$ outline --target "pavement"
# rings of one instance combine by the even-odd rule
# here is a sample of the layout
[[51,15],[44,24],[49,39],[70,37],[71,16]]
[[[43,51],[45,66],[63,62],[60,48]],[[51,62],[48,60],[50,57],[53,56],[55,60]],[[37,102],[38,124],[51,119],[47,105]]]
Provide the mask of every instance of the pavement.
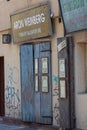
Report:
[[[55,126],[49,125],[47,125],[35,123],[24,122],[20,120],[12,118],[4,117],[0,117],[0,130],[72,130],[70,129],[62,129]],[[79,129],[72,129],[75,130],[81,130]]]
[[0,130],[42,130],[42,128],[33,127],[32,125],[32,127],[28,126],[21,126],[23,125],[19,126],[8,124],[0,124]]
[[46,125],[34,123],[28,123],[30,122],[27,123],[20,120],[10,118],[4,117],[0,117],[0,130],[59,130],[59,128],[55,126],[50,125]]

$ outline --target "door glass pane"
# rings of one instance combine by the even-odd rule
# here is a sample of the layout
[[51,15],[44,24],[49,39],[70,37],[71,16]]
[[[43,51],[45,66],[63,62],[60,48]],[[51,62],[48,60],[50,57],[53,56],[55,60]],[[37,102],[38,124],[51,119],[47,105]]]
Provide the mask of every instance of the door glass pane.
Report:
[[38,59],[35,59],[35,74],[39,73],[38,72]]
[[43,58],[41,59],[42,63],[42,73],[48,73],[48,58]]
[[35,76],[35,92],[38,92],[38,76]]
[[42,76],[42,92],[48,92],[48,76]]

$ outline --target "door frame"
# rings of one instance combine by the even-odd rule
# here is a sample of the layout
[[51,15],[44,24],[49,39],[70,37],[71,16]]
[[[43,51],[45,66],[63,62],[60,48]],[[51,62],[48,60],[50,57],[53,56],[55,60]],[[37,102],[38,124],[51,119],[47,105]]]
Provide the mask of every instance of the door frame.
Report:
[[[61,37],[56,40],[58,40],[57,44],[62,48],[59,48],[58,55],[58,63],[60,58],[61,60],[61,58],[64,59],[65,63],[64,61],[65,66],[64,64],[65,68],[65,77],[62,78],[61,79],[59,75],[59,81],[61,80],[65,80],[65,95],[67,95],[63,98],[60,97],[59,99],[60,109],[60,114],[61,112],[60,119],[60,123],[61,127],[66,128],[74,128],[76,127],[75,114],[75,94],[74,81],[75,83],[74,78],[74,44],[73,37],[69,36],[71,37]],[[67,119],[67,125],[66,122],[66,115],[68,116]],[[66,107],[65,111],[64,109],[64,104]],[[59,87],[60,89],[60,85],[59,83]],[[59,88],[59,92],[60,94],[60,90]],[[68,112],[67,110],[68,108]]]
[[5,79],[4,81],[4,56],[0,56],[0,71],[1,75],[0,76],[1,87],[0,90],[1,88],[0,99],[0,116],[4,116],[5,114],[5,91],[4,87],[5,89],[4,83]]

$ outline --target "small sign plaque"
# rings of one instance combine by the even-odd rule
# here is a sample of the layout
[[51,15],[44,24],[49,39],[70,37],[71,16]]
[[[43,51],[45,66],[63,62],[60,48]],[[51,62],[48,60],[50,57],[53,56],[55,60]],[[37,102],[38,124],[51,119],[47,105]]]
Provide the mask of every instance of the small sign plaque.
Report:
[[42,58],[42,73],[48,73],[48,58]]
[[42,76],[42,92],[48,92],[48,76]]
[[62,41],[58,46],[58,52],[59,52],[66,47],[66,40]]
[[66,98],[66,93],[65,84],[65,80],[60,80],[60,98]]
[[61,78],[65,78],[65,59],[59,59],[59,77]]

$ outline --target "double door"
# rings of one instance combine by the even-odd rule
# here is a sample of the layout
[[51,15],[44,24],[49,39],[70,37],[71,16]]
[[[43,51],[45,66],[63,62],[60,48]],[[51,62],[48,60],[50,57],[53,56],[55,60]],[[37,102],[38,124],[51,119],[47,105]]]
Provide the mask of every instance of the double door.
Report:
[[52,103],[51,96],[52,98],[51,91],[51,55],[51,44],[47,42],[45,43],[41,43],[33,45],[25,45],[21,46],[21,80],[22,104],[22,117],[23,121],[35,122],[47,124],[51,124],[52,122]]

